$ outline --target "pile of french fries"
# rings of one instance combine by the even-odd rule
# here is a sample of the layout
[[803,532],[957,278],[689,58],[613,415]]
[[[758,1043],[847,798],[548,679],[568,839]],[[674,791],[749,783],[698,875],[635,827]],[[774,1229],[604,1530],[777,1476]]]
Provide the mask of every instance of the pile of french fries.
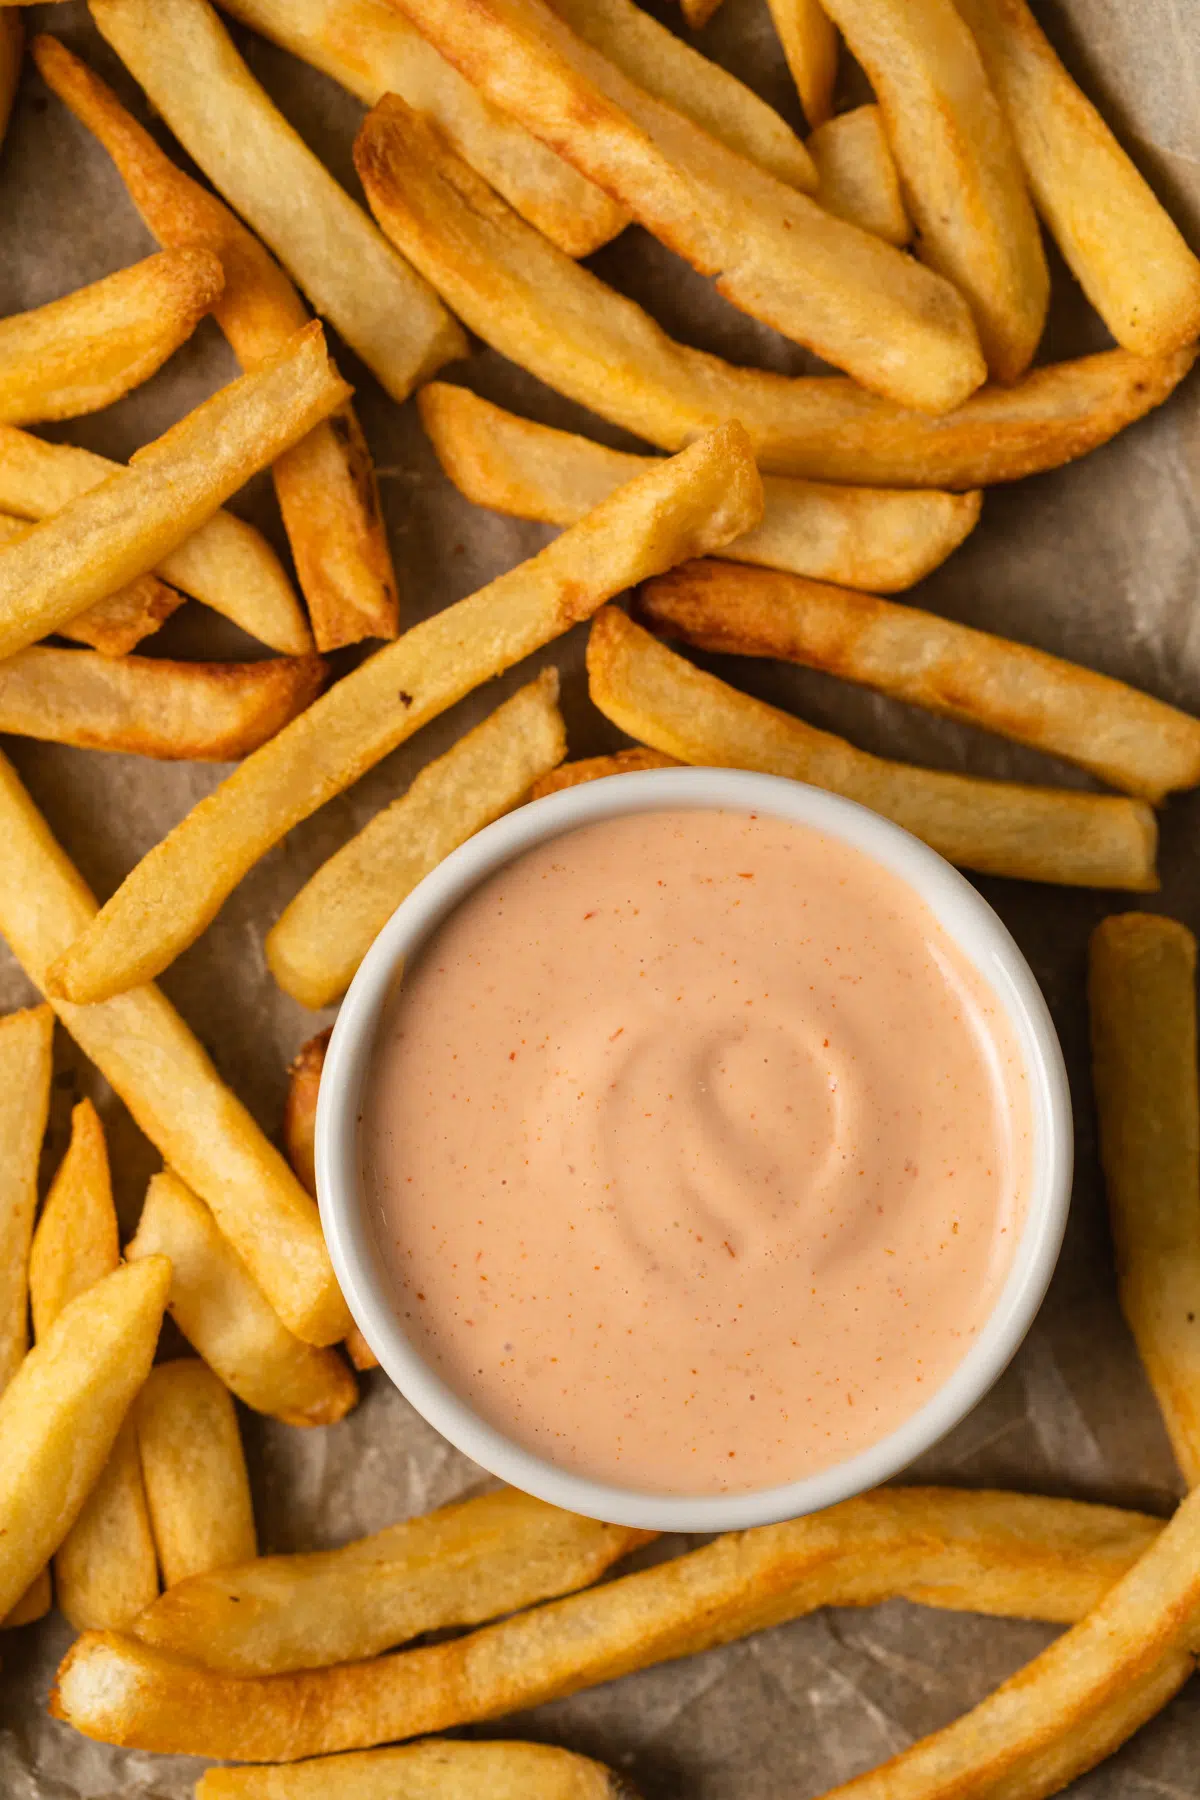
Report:
[[[629,0],[229,0],[222,10],[331,76],[370,107],[354,147],[369,213],[332,176],[259,86],[210,0],[89,0],[92,18],[165,128],[150,132],[88,65],[52,35],[24,44],[21,5],[0,6],[0,136],[28,55],[55,98],[103,146],[160,249],[136,265],[0,323],[0,731],[92,750],[239,764],[98,905],[9,763],[0,755],[0,934],[45,1002],[0,1019],[0,1623],[15,1630],[57,1607],[80,1633],[60,1668],[51,1711],[101,1742],[271,1766],[208,1771],[202,1798],[618,1800],[628,1783],[589,1758],[540,1745],[431,1738],[832,1606],[888,1600],[1063,1624],[1063,1636],[971,1713],[836,1792],[848,1800],[1039,1800],[1113,1751],[1184,1684],[1200,1651],[1200,1115],[1193,936],[1179,923],[1139,912],[1107,919],[1092,938],[1090,988],[1096,1092],[1122,1303],[1191,1495],[1168,1523],[1115,1508],[1008,1493],[892,1488],[595,1583],[652,1535],[569,1515],[509,1490],[487,1492],[329,1552],[261,1556],[236,1405],[311,1430],[344,1418],[373,1359],[339,1294],[314,1203],[314,1118],[328,1031],[293,1063],[281,1156],[155,983],[270,848],[444,710],[587,620],[590,700],[633,744],[570,763],[556,670],[546,667],[440,756],[321,866],[263,933],[265,960],[282,990],[313,1010],[337,1003],[394,907],[453,849],[504,812],[582,780],[685,763],[758,769],[827,787],[889,815],[966,869],[1057,884],[1153,891],[1157,805],[1200,782],[1200,721],[1121,682],[895,599],[950,557],[979,521],[984,490],[1082,457],[1165,401],[1191,368],[1200,335],[1200,263],[1020,0],[769,0],[809,133],[803,138],[744,84]],[[328,320],[395,403],[411,397],[446,476],[476,506],[562,528],[543,551],[400,636],[401,604],[367,443],[319,320]],[[1110,793],[955,776],[876,756],[742,692],[667,644],[804,665],[1073,763]],[[707,276],[729,302],[842,371],[794,378],[738,366],[680,343],[580,261],[634,220]],[[96,411],[144,383],[211,314],[244,371],[122,465],[28,429]],[[163,1158],[122,1252],[103,1121],[87,1099],[39,1207],[56,1024],[71,1034]],[[518,417],[435,375],[469,351],[468,333],[651,448],[633,453]],[[1116,342],[1107,352],[1034,368],[1049,296],[1044,227]],[[221,664],[133,654],[190,596],[276,654]],[[293,568],[224,503],[269,468]],[[834,106],[843,43],[874,89],[869,105]],[[168,1312],[193,1355],[160,1357]],[[704,24],[716,0],[680,0],[687,25]]]

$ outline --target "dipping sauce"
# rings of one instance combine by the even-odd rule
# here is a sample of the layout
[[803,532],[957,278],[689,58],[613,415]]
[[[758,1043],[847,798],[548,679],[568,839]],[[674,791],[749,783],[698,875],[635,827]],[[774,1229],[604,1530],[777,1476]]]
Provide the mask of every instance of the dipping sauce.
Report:
[[1003,1007],[910,886],[869,856],[817,830],[764,815],[678,810],[591,823],[521,855],[474,891],[436,931],[408,971],[381,1026],[360,1131],[367,1191],[401,1320],[416,1349],[478,1413],[527,1449],[587,1477],[656,1493],[700,1495],[758,1488],[801,1478],[866,1448],[915,1412],[954,1370],[994,1306],[1019,1234],[1030,1161],[1030,1110],[1021,1055]]

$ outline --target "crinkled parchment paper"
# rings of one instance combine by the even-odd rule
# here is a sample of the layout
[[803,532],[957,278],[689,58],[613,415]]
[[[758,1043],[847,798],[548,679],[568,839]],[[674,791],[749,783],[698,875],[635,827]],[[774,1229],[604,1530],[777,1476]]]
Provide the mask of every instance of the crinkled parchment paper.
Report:
[[[1049,1629],[895,1605],[822,1614],[689,1661],[652,1670],[490,1729],[560,1742],[625,1768],[649,1797],[712,1800],[799,1800],[878,1761],[968,1707],[1049,1640]],[[1075,658],[1200,712],[1200,381],[1194,378],[1164,409],[1080,465],[990,494],[979,531],[913,596],[928,607]],[[984,1404],[912,1473],[920,1478],[1055,1492],[1166,1511],[1180,1483],[1116,1302],[1086,1066],[1085,947],[1091,925],[1126,899],[990,880],[978,883],[1013,931],[1043,984],[1066,1050],[1078,1116],[1078,1173],[1068,1240],[1049,1298],[1022,1351]],[[296,832],[249,875],[200,942],[170,969],[162,983],[269,1133],[280,1128],[287,1058],[320,1023],[275,989],[261,958],[263,932],[303,880],[426,762],[531,673],[525,665],[434,724]],[[363,1404],[340,1426],[306,1433],[244,1414],[262,1547],[270,1552],[331,1545],[472,1490],[483,1476],[418,1419],[378,1373],[365,1379]],[[147,254],[151,245],[104,154],[28,72],[0,163],[0,314],[42,302]],[[1200,9],[1195,0],[1058,0],[1041,8],[1046,28],[1196,242],[1200,239]],[[457,599],[545,542],[544,530],[474,510],[441,477],[411,405],[397,409],[349,354],[342,355],[378,465],[408,623]],[[7,746],[51,824],[102,897],[223,771],[18,742]],[[0,1793],[7,1800],[188,1796],[199,1762],[107,1750],[45,1717],[45,1697],[69,1632],[58,1618],[5,1638],[0,1686]],[[876,751],[999,776],[1082,780],[997,741],[795,669],[739,662],[731,678]],[[605,279],[643,300],[678,337],[738,360],[800,371],[805,355],[712,296],[706,283],[634,229],[594,259]],[[70,440],[124,457],[235,372],[222,338],[208,322],[152,382],[106,412],[60,428]],[[1091,1800],[1192,1800],[1200,1751],[1200,1684],[1194,1683],[1116,1758],[1077,1786]],[[362,109],[332,84],[264,43],[242,36],[253,68],[301,132],[354,192],[350,147]],[[72,1099],[92,1092],[110,1133],[123,1226],[131,1231],[155,1155],[61,1031],[50,1156],[61,1154]],[[727,0],[700,42],[800,125],[800,116],[762,0]],[[447,374],[537,419],[632,443],[484,350]],[[1200,796],[1172,800],[1163,824],[1161,908],[1200,928]],[[573,755],[595,753],[616,740],[586,700],[581,631],[537,657],[562,669]],[[235,630],[191,603],[145,648],[152,653],[229,656],[244,648]],[[58,30],[144,112],[140,98],[75,3],[28,9],[30,28]],[[1104,332],[1058,265],[1055,310],[1043,355],[1070,355],[1104,344]],[[236,503],[283,546],[269,485],[262,477]],[[0,946],[0,1009],[28,1002],[29,988]],[[673,0],[656,0],[654,11],[678,26]]]

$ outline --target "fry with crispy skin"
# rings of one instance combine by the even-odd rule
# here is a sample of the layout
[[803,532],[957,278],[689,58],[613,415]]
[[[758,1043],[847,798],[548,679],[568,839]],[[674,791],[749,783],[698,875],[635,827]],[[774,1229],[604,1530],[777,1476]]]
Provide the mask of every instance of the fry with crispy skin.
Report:
[[[341,998],[374,939],[405,896],[460,843],[526,799],[533,782],[561,761],[566,751],[565,727],[558,705],[558,671],[547,669],[419,773],[404,794],[379,813],[318,869],[290,902],[265,938],[266,961],[280,987],[304,1005],[317,1010]],[[0,729],[3,716],[0,688]]]
[[433,1741],[274,1768],[210,1768],[198,1783],[195,1800],[326,1800],[334,1792],[340,1800],[447,1800],[530,1800],[634,1800],[633,1791],[622,1777],[600,1764],[565,1750],[536,1743]]
[[1165,400],[1193,364],[1194,348],[1147,360],[1118,350],[1036,370],[1013,388],[988,388],[951,414],[933,419],[878,398],[851,381],[830,377],[794,377],[738,367],[674,341],[638,306],[565,257],[517,217],[420,119],[392,97],[372,111],[359,134],[355,155],[370,203],[383,227],[427,275],[466,324],[494,348],[560,392],[662,448],[675,450],[723,418],[736,418],[747,428],[762,470],[816,480],[905,487],[970,488],[1018,478],[1080,457]]
[[768,0],[768,6],[810,128],[819,128],[831,115],[839,58],[839,42],[836,28],[819,0]]
[[1119,887],[1151,892],[1157,885],[1154,862],[1157,832],[1154,814],[1144,802],[942,772],[879,758],[737,690],[674,653],[614,608],[607,608],[594,621],[588,647],[589,693],[604,715],[635,738],[692,764],[752,769],[781,775],[839,793],[892,819],[952,861],[983,873],[1076,886]]
[[880,108],[870,103],[831,118],[812,132],[807,144],[819,177],[818,199],[830,211],[902,248],[913,235]]
[[677,759],[647,748],[637,746],[611,754],[565,763],[536,782],[529,797],[534,799],[595,780],[626,773],[680,766]]
[[826,671],[941,715],[988,730],[1079,765],[1124,792],[1159,802],[1171,791],[1200,784],[1200,721],[1126,684],[1029,647],[903,605],[796,577],[702,562],[685,565],[645,585],[637,615],[660,634],[708,651],[783,659]]
[[49,1112],[54,1014],[44,1005],[9,1014],[0,1020],[0,1394],[5,1389],[25,1357],[28,1345],[28,1275],[38,1191],[38,1165]]
[[[220,200],[181,171],[125,109],[109,87],[53,37],[36,38],[31,53],[44,80],[108,151],[146,225],[166,248],[208,250],[218,255],[225,274],[224,292],[212,310],[245,370],[281,348],[310,316],[291,282],[264,248]],[[329,650],[368,636],[395,637],[399,624],[394,570],[380,511],[373,465],[353,406],[348,402],[275,461],[271,475],[319,650]]]
[[623,487],[534,557],[467,598],[420,623],[354,671],[246,761],[144,858],[73,947],[58,960],[50,980],[54,992],[92,1000],[119,993],[159,972],[204,929],[248,869],[291,829],[448,706],[587,617],[615,593],[705,548],[720,547],[761,518],[761,484],[744,430],[730,423]]
[[182,1580],[254,1559],[257,1545],[247,1470],[235,1410],[228,1390],[201,1360],[186,1358],[158,1364],[150,1373],[135,1402],[134,1417],[150,1519],[164,1586],[168,1589]]
[[397,254],[286,121],[251,74],[207,0],[89,0],[94,21],[188,153],[234,209],[276,255],[318,312],[328,319],[397,401],[444,363],[467,352],[464,335],[422,279]]
[[43,1339],[66,1304],[117,1268],[120,1258],[117,1220],[113,1202],[108,1153],[103,1127],[92,1102],[85,1098],[73,1108],[70,1140],[42,1208],[30,1250],[29,1271],[30,1301],[35,1338]]

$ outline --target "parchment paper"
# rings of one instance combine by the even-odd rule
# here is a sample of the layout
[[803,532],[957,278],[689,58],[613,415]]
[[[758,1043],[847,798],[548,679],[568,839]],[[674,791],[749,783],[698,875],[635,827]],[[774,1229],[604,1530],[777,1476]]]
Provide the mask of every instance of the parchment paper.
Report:
[[[871,1765],[969,1706],[1051,1639],[1049,1628],[894,1605],[821,1614],[689,1661],[662,1667],[474,1734],[531,1736],[589,1752],[628,1772],[650,1800],[798,1800]],[[989,495],[978,532],[912,597],[930,608],[1070,656],[1200,712],[1196,469],[1200,460],[1200,381],[1194,379],[1165,408],[1083,463]],[[910,1474],[962,1485],[1002,1485],[1167,1510],[1181,1485],[1118,1307],[1094,1145],[1083,989],[1087,932],[1126,898],[981,879],[979,885],[1016,935],[1045,990],[1068,1057],[1078,1121],[1078,1171],[1067,1243],[1048,1300],[1017,1359],[981,1407]],[[429,760],[547,660],[561,668],[573,755],[614,747],[618,738],[588,704],[580,630],[452,711],[289,837],[241,884],[211,928],[162,983],[270,1134],[280,1130],[287,1058],[331,1014],[310,1015],[279,993],[262,964],[263,933],[301,882]],[[361,1407],[337,1427],[303,1433],[243,1412],[262,1549],[271,1552],[332,1545],[474,1489],[483,1474],[441,1441],[376,1373],[366,1378]],[[0,315],[47,300],[145,255],[153,248],[106,157],[28,70],[0,162]],[[1193,0],[1056,0],[1040,9],[1046,28],[1190,235],[1200,243],[1200,9]],[[471,508],[441,476],[411,404],[399,410],[340,346],[378,466],[408,623],[457,599],[539,547],[546,531]],[[4,1638],[0,1694],[0,1795],[9,1800],[187,1796],[203,1764],[94,1746],[44,1715],[53,1669],[71,1634],[58,1617]],[[16,742],[6,745],[52,826],[101,896],[225,771]],[[1083,777],[995,740],[798,670],[740,661],[725,671],[734,681],[874,750],[934,765],[1083,785]],[[599,273],[649,306],[674,335],[734,359],[800,372],[805,354],[715,298],[706,283],[637,230],[593,259]],[[108,411],[52,431],[122,458],[234,374],[233,357],[208,322],[153,381]],[[1072,1790],[1093,1800],[1192,1800],[1200,1764],[1200,1683],[1194,1683],[1127,1748]],[[253,69],[309,142],[356,195],[350,148],[362,108],[323,77],[241,32]],[[123,1229],[131,1232],[156,1155],[61,1030],[48,1167],[62,1152],[72,1100],[92,1093],[109,1130]],[[699,41],[801,127],[801,116],[762,0],[728,0]],[[447,374],[528,415],[633,448],[629,440],[481,348]],[[1147,902],[1200,928],[1200,795],[1173,800],[1163,819],[1162,895]],[[231,656],[258,653],[232,627],[191,603],[142,649],[151,654]],[[27,9],[30,29],[53,29],[93,62],[145,118],[140,95],[75,3]],[[1103,346],[1105,333],[1056,261],[1056,299],[1044,359]],[[285,549],[268,481],[260,477],[235,503]],[[0,946],[0,1010],[28,1003],[31,989]],[[681,30],[673,0],[655,0],[651,10]]]

